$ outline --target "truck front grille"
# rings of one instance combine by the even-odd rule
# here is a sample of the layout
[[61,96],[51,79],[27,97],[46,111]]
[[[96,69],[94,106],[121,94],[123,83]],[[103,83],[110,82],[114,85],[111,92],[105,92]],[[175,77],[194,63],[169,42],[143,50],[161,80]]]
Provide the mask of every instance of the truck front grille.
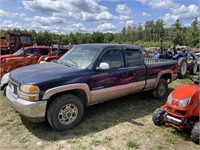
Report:
[[16,96],[18,95],[18,88],[17,84],[13,83],[15,82],[10,81],[9,86],[13,94]]

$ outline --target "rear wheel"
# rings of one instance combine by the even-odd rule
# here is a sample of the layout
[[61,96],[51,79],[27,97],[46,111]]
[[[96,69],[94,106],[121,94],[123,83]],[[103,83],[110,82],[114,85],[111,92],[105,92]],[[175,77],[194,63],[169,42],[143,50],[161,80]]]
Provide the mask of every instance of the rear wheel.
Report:
[[191,63],[188,69],[191,75],[195,75],[197,73],[198,67],[198,63],[195,61],[191,62]]
[[164,115],[165,111],[161,108],[157,108],[153,113],[152,120],[155,125],[159,126],[163,125],[165,121],[164,120]]
[[194,143],[199,144],[200,144],[200,122],[197,122],[193,127],[192,131],[191,132],[191,138]]
[[84,107],[80,99],[76,96],[69,94],[64,94],[54,99],[54,100],[50,105],[47,111],[47,119],[52,128],[58,130],[64,130],[72,128],[78,125],[81,121],[83,117],[84,113]]
[[185,58],[184,57],[180,57],[178,60],[178,67],[179,65],[178,74],[178,78],[184,78],[186,76],[187,72],[187,62]]
[[166,79],[161,78],[158,83],[156,88],[153,90],[152,95],[156,98],[160,99],[165,97],[167,93],[168,89],[168,84]]

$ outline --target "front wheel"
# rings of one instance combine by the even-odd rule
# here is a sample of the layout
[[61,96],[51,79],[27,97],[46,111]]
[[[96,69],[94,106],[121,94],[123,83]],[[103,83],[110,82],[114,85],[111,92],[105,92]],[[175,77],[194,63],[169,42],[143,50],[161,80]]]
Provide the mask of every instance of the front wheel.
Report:
[[166,79],[161,78],[158,83],[156,87],[153,91],[152,94],[154,98],[160,99],[165,97],[167,93],[168,89],[168,84]]
[[64,94],[54,99],[54,100],[50,105],[47,111],[47,119],[52,128],[58,130],[66,130],[74,127],[78,125],[81,121],[83,117],[84,113],[84,108],[83,104],[80,99],[76,96],[69,94]]
[[194,143],[199,144],[200,144],[200,122],[197,122],[193,127],[192,131],[191,132],[191,138]]
[[164,120],[164,115],[165,111],[161,108],[157,108],[153,113],[152,120],[155,125],[159,126],[163,125],[165,121]]

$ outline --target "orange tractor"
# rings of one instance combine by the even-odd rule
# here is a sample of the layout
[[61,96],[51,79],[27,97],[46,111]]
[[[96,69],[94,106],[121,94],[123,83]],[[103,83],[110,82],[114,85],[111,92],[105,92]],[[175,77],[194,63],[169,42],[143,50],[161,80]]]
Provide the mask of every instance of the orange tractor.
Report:
[[11,32],[7,32],[6,37],[1,37],[0,40],[0,45],[1,55],[6,54],[11,54],[18,50],[24,46],[25,47],[31,46],[33,45],[32,36],[31,34],[27,33]]
[[[29,47],[25,49],[23,49],[24,52],[20,55],[24,55],[22,56],[14,56],[2,59],[1,61],[0,72],[0,88],[1,92],[3,90],[5,95],[6,86],[8,85],[9,74],[10,72],[11,71],[20,67],[39,63],[44,62],[49,62],[55,59],[56,59],[60,58],[63,54],[69,50],[69,48],[56,48],[50,49],[49,47],[39,46],[32,46],[34,47]],[[50,54],[48,56],[48,53],[52,53]],[[32,53],[33,52],[35,53]]]
[[200,107],[200,82],[198,79],[197,81],[193,81],[195,85],[186,84],[176,88],[176,89],[172,91],[170,95],[168,97],[166,104],[160,108],[157,108],[154,112],[152,118],[154,124],[159,126],[165,124],[168,126],[171,126],[180,131],[186,128],[192,129],[191,130],[191,137],[192,141],[198,144],[199,144],[200,136]]

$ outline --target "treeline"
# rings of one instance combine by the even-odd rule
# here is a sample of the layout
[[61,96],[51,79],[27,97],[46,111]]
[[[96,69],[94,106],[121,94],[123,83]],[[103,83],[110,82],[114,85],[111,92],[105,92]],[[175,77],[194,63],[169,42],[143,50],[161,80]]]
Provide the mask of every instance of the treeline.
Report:
[[[167,48],[173,46],[174,42],[177,45],[186,45],[194,48],[200,46],[200,24],[197,18],[191,23],[191,25],[184,28],[180,20],[176,20],[176,21],[172,26],[168,28],[164,28],[165,25],[162,19],[157,20],[156,22],[152,21],[148,21],[143,25],[139,24],[138,26],[133,26],[123,27],[119,33],[104,33],[100,32],[86,33],[80,33],[60,34],[50,33],[46,31],[44,32],[37,32],[34,30],[28,31],[27,30],[13,29],[8,31],[32,33],[33,38],[37,43],[39,45],[51,45],[51,40],[60,40],[61,45],[66,45],[70,43],[72,44],[89,43],[123,43],[134,44],[145,47],[160,46],[161,40],[163,41],[163,46]],[[5,30],[1,30],[1,36],[5,35],[7,31]]]

